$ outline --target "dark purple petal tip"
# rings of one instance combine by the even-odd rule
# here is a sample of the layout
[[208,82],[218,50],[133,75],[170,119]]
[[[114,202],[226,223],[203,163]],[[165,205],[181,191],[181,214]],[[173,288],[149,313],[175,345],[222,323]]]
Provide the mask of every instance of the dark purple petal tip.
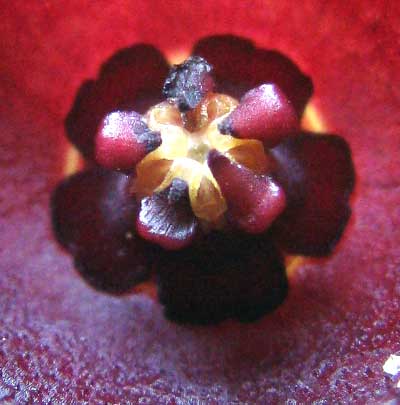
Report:
[[158,268],[159,299],[165,307],[165,313],[168,318],[177,322],[195,324],[205,324],[216,323],[229,318],[235,318],[244,322],[253,321],[272,311],[280,305],[287,295],[288,285],[284,266],[280,255],[270,242],[231,234],[230,235],[215,233],[209,235],[201,243],[179,252],[167,252],[159,258]]
[[75,258],[76,267],[81,274],[93,287],[112,293],[123,293],[129,291],[137,284],[150,276],[151,261],[153,256],[152,247],[138,237],[135,232],[134,228],[137,205],[136,201],[127,191],[129,183],[129,177],[122,174],[101,169],[95,169],[74,175],[63,181],[53,193],[51,202],[53,230],[58,240]]
[[214,87],[214,81],[212,75],[212,66],[203,58],[196,56],[192,56],[183,63],[179,65],[174,65],[170,71],[163,88],[163,92],[164,96],[175,100],[181,112],[190,110],[196,107],[207,93],[211,91]]
[[151,242],[155,243],[168,250],[179,250],[191,244],[195,237],[198,231],[198,222],[191,208],[188,193],[188,186],[182,179],[174,179],[168,188],[158,193],[142,199],[136,225],[138,233],[145,239]]
[[323,136],[304,133],[282,143],[271,151],[277,162],[276,178],[286,191],[287,201],[287,208],[276,223],[274,232],[282,246],[291,253],[318,256],[330,254],[339,240],[349,219],[351,212],[349,204],[349,198],[354,186],[355,174],[349,146],[343,138],[331,135]]

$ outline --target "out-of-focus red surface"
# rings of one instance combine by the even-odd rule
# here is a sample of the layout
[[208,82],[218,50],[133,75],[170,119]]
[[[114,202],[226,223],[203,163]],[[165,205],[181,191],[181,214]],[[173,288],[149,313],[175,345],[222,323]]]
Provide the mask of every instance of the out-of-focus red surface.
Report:
[[[381,367],[390,354],[400,351],[399,313],[400,309],[400,179],[398,110],[400,106],[398,41],[400,8],[393,2],[308,2],[300,8],[289,1],[271,2],[244,2],[216,1],[211,3],[118,1],[96,1],[84,6],[81,2],[1,2],[0,47],[1,214],[0,221],[0,371],[0,399],[14,399],[18,402],[96,401],[178,403],[196,399],[211,403],[301,401],[319,400],[364,402],[396,398],[396,379],[385,376]],[[205,35],[228,32],[251,38],[262,48],[277,49],[294,60],[313,79],[315,100],[331,131],[343,135],[352,147],[358,179],[353,218],[332,259],[303,264],[291,279],[289,298],[280,309],[257,323],[246,325],[228,322],[216,327],[200,328],[176,326],[163,318],[159,304],[142,295],[117,299],[90,290],[73,270],[70,257],[57,246],[50,232],[48,201],[51,190],[62,177],[65,146],[63,121],[83,80],[95,77],[101,63],[118,49],[139,42],[150,42],[169,56],[188,47]]]

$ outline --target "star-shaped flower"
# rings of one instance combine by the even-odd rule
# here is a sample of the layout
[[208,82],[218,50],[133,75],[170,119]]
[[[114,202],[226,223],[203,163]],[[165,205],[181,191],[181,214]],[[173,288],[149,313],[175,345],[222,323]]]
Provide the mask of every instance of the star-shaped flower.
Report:
[[[86,110],[79,97],[67,120],[70,137],[86,156],[102,166],[76,175],[63,182],[55,192],[53,200],[53,219],[58,240],[74,255],[77,269],[97,287],[116,292],[125,292],[155,273],[158,279],[159,295],[169,317],[188,322],[216,322],[227,318],[254,319],[277,307],[287,295],[287,281],[281,252],[319,256],[331,253],[351,215],[348,200],[354,184],[354,172],[349,148],[344,140],[337,136],[306,133],[299,130],[299,119],[303,109],[300,92],[292,89],[286,94],[273,79],[279,80],[279,75],[261,76],[263,82],[250,89],[241,83],[242,94],[239,101],[221,90],[231,77],[225,77],[218,86],[218,59],[215,68],[199,55],[171,68],[163,86],[164,100],[150,107],[143,115],[132,109],[127,102],[104,115],[83,140],[78,136],[91,128],[82,127],[81,113]],[[265,59],[266,71],[276,72],[275,58]],[[100,78],[85,101],[90,102],[102,82]],[[300,83],[309,83],[299,71]],[[142,57],[145,66],[152,64]],[[154,83],[161,82],[156,75]]]

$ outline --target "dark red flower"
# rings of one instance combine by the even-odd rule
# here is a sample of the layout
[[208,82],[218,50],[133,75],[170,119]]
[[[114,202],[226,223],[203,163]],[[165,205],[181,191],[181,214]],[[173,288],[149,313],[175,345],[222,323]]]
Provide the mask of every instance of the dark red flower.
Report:
[[[4,44],[0,51],[2,63],[0,119],[2,135],[1,166],[2,173],[0,306],[2,310],[0,345],[0,392],[2,400],[19,402],[140,401],[169,403],[193,401],[222,403],[237,402],[264,403],[294,401],[307,403],[312,401],[372,403],[396,400],[398,376],[385,362],[399,350],[399,235],[398,192],[399,162],[394,152],[400,148],[396,122],[398,105],[395,87],[399,70],[397,17],[399,12],[397,4],[355,2],[345,7],[317,2],[294,7],[292,2],[233,4],[223,2],[182,4],[137,2],[130,4],[122,0],[114,3],[3,3],[1,32]],[[48,223],[48,200],[50,191],[71,167],[65,164],[66,144],[63,139],[63,120],[83,79],[95,76],[100,63],[116,50],[138,41],[151,42],[170,57],[189,48],[199,38],[216,32],[233,32],[253,39],[257,46],[286,53],[313,79],[315,89],[313,104],[323,117],[325,132],[340,133],[350,143],[359,177],[351,222],[330,261],[304,261],[289,275],[290,293],[284,304],[262,321],[248,325],[226,322],[217,327],[204,329],[179,327],[160,316],[160,306],[142,294],[118,299],[89,290],[71,270],[71,259],[54,245]]]

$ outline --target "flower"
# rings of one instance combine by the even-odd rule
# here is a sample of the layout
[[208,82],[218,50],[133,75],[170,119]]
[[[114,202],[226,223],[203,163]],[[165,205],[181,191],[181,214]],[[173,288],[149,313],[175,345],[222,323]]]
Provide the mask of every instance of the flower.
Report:
[[[170,99],[151,106],[144,117],[133,111],[125,93],[135,102],[135,92],[124,89],[113,91],[112,83],[124,81],[119,71],[112,79],[102,77],[89,88],[84,84],[85,96],[80,92],[67,120],[69,138],[91,159],[102,165],[103,169],[94,168],[65,180],[56,190],[52,199],[53,221],[57,238],[74,256],[77,270],[96,287],[115,292],[126,292],[156,272],[160,297],[169,318],[187,322],[211,323],[233,317],[244,320],[253,320],[276,308],[287,295],[287,283],[282,258],[274,240],[288,252],[312,255],[326,255],[332,252],[350,215],[348,199],[353,187],[354,175],[349,148],[343,138],[299,132],[297,123],[305,104],[295,101],[311,90],[310,81],[283,57],[262,59],[262,70],[248,74],[252,89],[239,81],[238,86],[243,93],[240,103],[228,95],[220,93],[227,81],[235,88],[234,75],[222,76],[226,62],[221,60],[222,49],[213,59],[221,85],[214,83],[213,66],[197,55],[172,68],[164,84],[164,94]],[[135,47],[121,53],[103,67],[103,73],[118,64],[129,70],[129,60],[139,60],[143,71],[160,56],[150,47]],[[230,37],[205,39],[198,47],[202,53],[210,54],[217,49],[240,40]],[[150,95],[161,93],[162,78],[155,74],[148,78],[152,86]],[[278,81],[286,86],[293,74],[299,77],[297,87],[286,89],[291,99],[273,82]],[[119,94],[110,103],[125,106],[124,110],[113,111],[107,103],[108,93]],[[132,87],[140,87],[141,74],[136,74],[134,79],[128,76]],[[291,67],[283,78],[276,75],[283,65]],[[98,91],[103,85],[108,91],[104,95]],[[247,68],[247,57],[240,68]]]
[[[1,92],[7,102],[1,104],[2,148],[1,284],[1,396],[19,401],[125,401],[186,401],[190,398],[201,401],[232,402],[314,401],[383,401],[396,398],[397,377],[384,373],[382,366],[398,348],[398,191],[395,186],[399,168],[395,153],[399,139],[396,135],[396,94],[391,85],[398,75],[398,64],[395,5],[371,4],[340,8],[311,5],[297,7],[285,2],[277,4],[254,3],[243,11],[235,5],[218,14],[221,3],[208,3],[177,7],[171,13],[171,3],[158,5],[156,14],[143,12],[154,8],[137,2],[133,14],[125,1],[103,5],[28,3],[4,6],[2,32],[6,46],[1,48],[2,68]],[[48,199],[50,191],[63,175],[64,162],[63,119],[73,101],[76,89],[84,78],[93,77],[100,62],[117,49],[137,41],[151,42],[171,56],[174,49],[185,49],[199,37],[216,31],[231,31],[254,39],[259,47],[280,49],[312,76],[315,87],[314,104],[322,114],[326,127],[345,136],[351,145],[359,178],[352,220],[335,254],[329,261],[305,262],[289,278],[291,288],[288,299],[278,310],[258,323],[240,326],[229,322],[211,329],[183,328],[165,321],[157,304],[143,296],[118,299],[96,293],[84,286],[71,270],[70,259],[52,243],[48,225]],[[176,16],[180,24],[171,24],[172,15]]]

